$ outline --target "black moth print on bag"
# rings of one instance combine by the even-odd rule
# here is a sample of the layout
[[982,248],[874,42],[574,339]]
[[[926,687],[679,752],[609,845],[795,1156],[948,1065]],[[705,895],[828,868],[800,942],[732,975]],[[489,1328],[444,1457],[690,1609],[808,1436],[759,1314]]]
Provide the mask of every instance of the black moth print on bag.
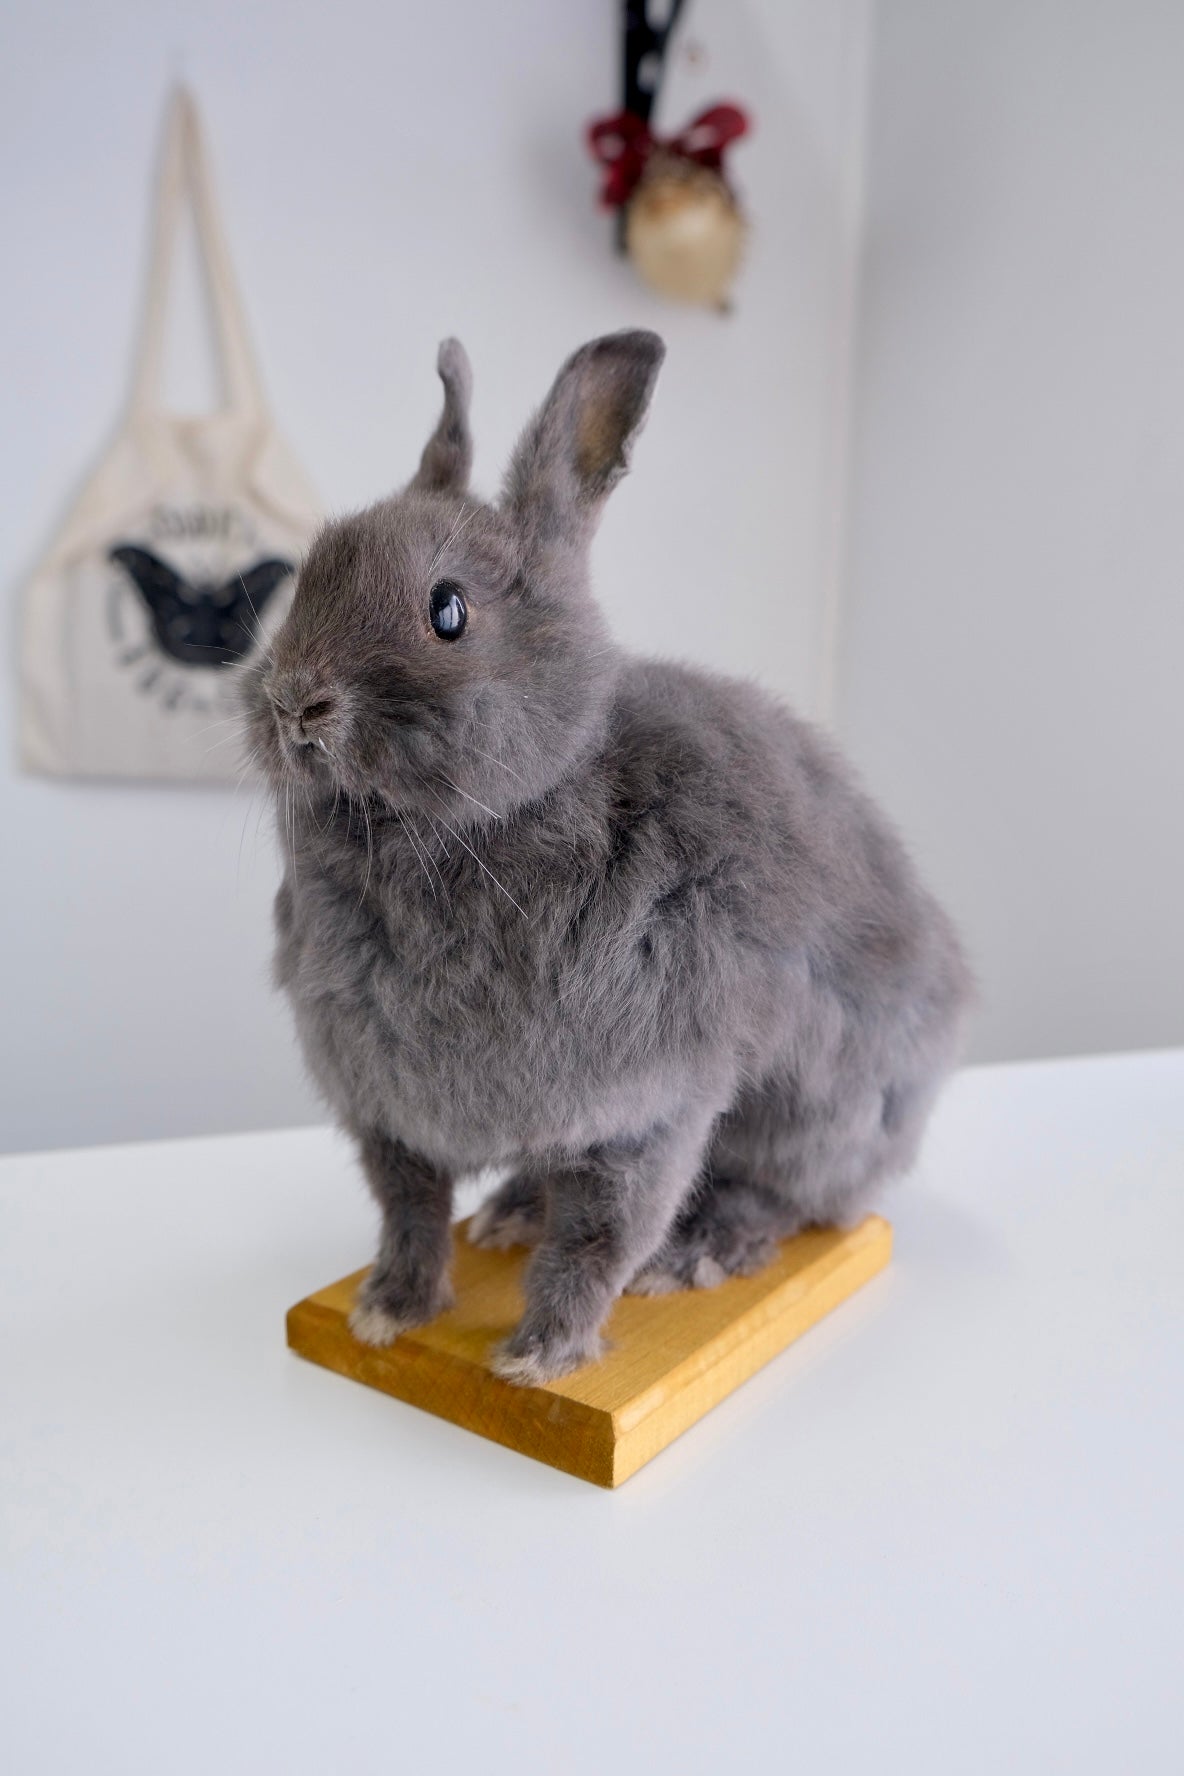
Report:
[[185,665],[221,668],[243,659],[257,638],[257,626],[264,609],[284,580],[295,572],[293,563],[277,558],[262,558],[224,582],[191,582],[145,547],[123,543],[109,550],[109,559],[126,571],[142,598],[150,616],[155,640],[166,654]]

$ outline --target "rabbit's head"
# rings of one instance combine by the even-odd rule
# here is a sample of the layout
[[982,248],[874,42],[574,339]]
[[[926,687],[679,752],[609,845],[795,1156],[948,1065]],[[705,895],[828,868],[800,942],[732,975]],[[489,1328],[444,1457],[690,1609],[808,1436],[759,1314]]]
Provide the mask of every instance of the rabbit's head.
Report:
[[588,587],[587,550],[602,502],[626,469],[629,444],[644,417],[664,348],[655,334],[633,330],[595,340],[571,356],[515,450],[501,498],[488,505],[466,491],[472,453],[468,419],[470,370],[461,345],[446,340],[437,360],[445,396],[442,416],[408,488],[364,512],[323,527],[300,572],[291,609],[270,650],[249,670],[251,738],[274,784],[381,799],[396,810],[479,819],[535,798],[557,782],[602,731],[617,658]]

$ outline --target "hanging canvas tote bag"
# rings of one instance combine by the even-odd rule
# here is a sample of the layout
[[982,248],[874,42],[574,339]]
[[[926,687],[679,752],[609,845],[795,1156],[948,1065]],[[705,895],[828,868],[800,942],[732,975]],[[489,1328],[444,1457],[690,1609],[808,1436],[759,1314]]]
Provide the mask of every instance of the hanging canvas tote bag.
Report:
[[[129,407],[124,424],[27,587],[22,667],[21,757],[29,769],[58,774],[233,781],[243,766],[235,734],[239,672],[283,617],[299,557],[318,521],[318,501],[270,418],[252,357],[212,187],[195,103],[182,91],[172,101],[166,133],[147,300]],[[188,196],[206,269],[225,392],[224,407],[192,419],[168,413],[160,405],[165,309],[179,213]]]

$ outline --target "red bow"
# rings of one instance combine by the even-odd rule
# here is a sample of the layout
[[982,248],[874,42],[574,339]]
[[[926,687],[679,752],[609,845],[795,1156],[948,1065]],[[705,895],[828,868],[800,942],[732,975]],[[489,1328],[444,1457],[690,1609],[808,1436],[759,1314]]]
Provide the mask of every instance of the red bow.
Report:
[[719,104],[704,111],[676,136],[663,140],[654,136],[645,120],[626,110],[593,122],[587,130],[588,147],[606,171],[601,190],[601,204],[607,208],[617,208],[627,203],[642,176],[651,154],[659,149],[714,170],[721,170],[725,146],[748,132],[749,117],[735,104]]

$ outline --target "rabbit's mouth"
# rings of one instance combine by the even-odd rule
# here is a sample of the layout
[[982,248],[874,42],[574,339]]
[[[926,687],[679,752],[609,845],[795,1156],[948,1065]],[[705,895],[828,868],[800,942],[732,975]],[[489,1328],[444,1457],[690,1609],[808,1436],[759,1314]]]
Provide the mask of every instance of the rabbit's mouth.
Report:
[[344,762],[341,749],[349,730],[348,699],[323,682],[316,685],[303,676],[291,676],[264,683],[261,713],[269,731],[269,746],[279,774],[307,786],[341,775]]
[[322,737],[318,736],[288,743],[288,750],[291,756],[305,764],[311,763],[315,768],[323,757],[327,761],[329,757],[328,742]]
[[328,777],[338,775],[334,768],[334,748],[332,742],[323,735],[316,734],[297,738],[280,736],[280,752],[283,766],[287,773],[303,783],[323,781]]

